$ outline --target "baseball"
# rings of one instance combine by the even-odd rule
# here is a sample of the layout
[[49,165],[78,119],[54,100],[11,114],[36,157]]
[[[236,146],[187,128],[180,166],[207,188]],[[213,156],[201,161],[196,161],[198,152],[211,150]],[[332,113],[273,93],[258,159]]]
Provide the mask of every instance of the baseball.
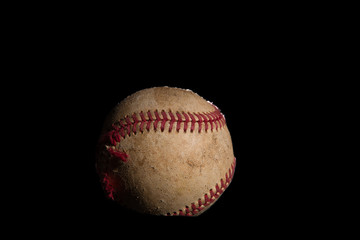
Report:
[[119,203],[123,206],[145,214],[171,216],[196,216],[201,214],[217,201],[230,184],[234,174],[236,162],[234,155],[230,134],[224,116],[216,106],[190,90],[170,87],[155,87],[141,90],[127,97],[113,108],[105,120],[104,125],[99,141],[97,151],[96,168],[107,197]]

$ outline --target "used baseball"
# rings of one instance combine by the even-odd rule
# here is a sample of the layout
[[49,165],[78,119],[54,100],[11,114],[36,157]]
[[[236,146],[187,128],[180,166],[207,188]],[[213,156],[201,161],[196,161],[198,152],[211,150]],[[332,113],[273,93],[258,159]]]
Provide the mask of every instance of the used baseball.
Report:
[[127,97],[112,110],[105,121],[103,131],[98,144],[96,168],[102,182],[104,190],[108,197],[127,207],[146,214],[172,216],[178,215],[195,216],[204,212],[215,202],[229,185],[234,174],[236,161],[234,156],[231,138],[223,115],[217,107],[190,90],[168,87],[156,87],[139,91]]

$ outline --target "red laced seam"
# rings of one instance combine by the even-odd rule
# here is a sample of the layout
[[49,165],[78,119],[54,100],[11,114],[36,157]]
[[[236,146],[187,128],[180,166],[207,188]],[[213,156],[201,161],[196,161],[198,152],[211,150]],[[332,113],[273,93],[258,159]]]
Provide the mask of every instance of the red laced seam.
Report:
[[157,110],[154,112],[155,114],[154,128],[155,132],[157,129],[158,123],[162,120],[159,115],[159,114]]
[[108,151],[112,156],[122,160],[123,162],[127,162],[128,160],[128,155],[124,152],[119,151],[110,147],[109,146]]
[[197,124],[199,134],[203,131],[208,132],[208,130],[214,131],[220,129],[226,125],[224,116],[216,106],[213,112],[205,113],[176,112],[175,115],[171,111],[167,112],[163,110],[159,113],[157,109],[153,112],[149,111],[145,113],[141,111],[140,113],[134,113],[130,116],[128,116],[114,123],[111,130],[104,135],[101,141],[112,146],[108,148],[108,151],[112,156],[120,159],[125,162],[129,159],[126,153],[116,149],[117,144],[123,139],[132,134],[136,134],[139,132],[144,133],[145,130],[149,132],[152,126],[155,132],[159,129],[163,132],[167,126],[170,133],[175,126],[177,133],[182,129],[185,133],[190,127],[190,132],[194,132]]
[[196,214],[203,210],[206,207],[212,204],[228,187],[234,175],[236,164],[236,158],[234,158],[234,160],[229,169],[229,175],[227,172],[225,175],[225,180],[222,178],[220,181],[220,187],[218,182],[217,185],[216,183],[215,190],[210,188],[209,193],[204,194],[204,201],[200,198],[198,199],[197,204],[197,206],[195,202],[191,203],[191,207],[185,206],[185,211],[181,209],[177,212],[169,213],[165,214],[168,216],[178,216],[176,215],[185,216],[191,216]]
[[178,118],[177,122],[176,131],[179,132],[181,128],[181,124],[183,121],[182,122],[182,117],[180,113],[178,112],[176,112],[177,118]]
[[195,128],[195,123],[197,123],[196,119],[195,119],[194,115],[189,112],[188,114],[190,117],[191,121],[189,122],[191,122],[191,126],[190,131],[193,132]]
[[140,115],[141,119],[140,130],[142,133],[144,130],[144,126],[146,122],[146,119],[143,112],[141,111],[139,115]]
[[184,125],[184,132],[186,132],[188,127],[188,123],[190,122],[189,117],[185,112],[181,113],[183,114],[185,118]]
[[169,115],[171,120],[170,119],[169,132],[173,131],[172,130],[173,126],[176,121],[175,117],[171,111],[169,111]]
[[202,124],[203,120],[200,114],[194,113],[194,114],[198,119],[198,125],[199,127],[198,132],[200,133],[202,128]]
[[114,200],[114,195],[113,195],[115,191],[112,185],[111,185],[109,176],[105,173],[103,177],[102,183],[104,184],[104,188],[106,193],[108,197],[109,198],[113,200]]

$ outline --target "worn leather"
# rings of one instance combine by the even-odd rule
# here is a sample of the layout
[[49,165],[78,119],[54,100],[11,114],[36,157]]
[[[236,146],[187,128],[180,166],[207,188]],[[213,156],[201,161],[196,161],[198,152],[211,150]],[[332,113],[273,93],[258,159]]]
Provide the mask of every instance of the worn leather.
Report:
[[[205,123],[201,122],[201,131],[199,132],[199,123],[194,124],[194,130],[190,130],[191,123],[187,123],[189,127],[184,131],[184,123],[180,123],[180,130],[176,131],[176,122],[169,132],[170,121],[166,121],[162,132],[160,128],[160,121],[155,131],[154,122],[148,130],[144,125],[140,132],[140,124],[131,129],[130,134],[125,130],[125,135],[113,146],[108,142],[100,141],[97,157],[97,167],[100,177],[107,176],[115,200],[121,204],[140,212],[157,215],[170,215],[187,212],[191,215],[197,215],[202,213],[212,205],[216,199],[210,204],[201,207],[201,211],[190,211],[194,205],[199,208],[199,198],[201,203],[205,203],[205,195],[210,196],[210,189],[215,190],[216,185],[221,186],[221,179],[225,180],[233,170],[234,158],[232,142],[227,125],[218,123],[217,130],[214,123],[212,131],[208,122],[208,130],[205,132]],[[214,112],[217,108],[212,104],[190,90],[166,87],[158,87],[141,90],[127,97],[112,110],[105,121],[102,137],[113,129],[113,125],[121,122],[126,123],[125,118],[134,122],[132,115],[136,115],[137,119],[141,119],[140,112],[144,113],[145,119],[149,121],[148,112],[153,116],[156,109],[160,114],[163,110],[170,120],[169,111],[178,120],[176,113],[192,113],[196,120],[199,120],[195,113],[207,113]],[[127,154],[128,158],[126,162],[109,154],[108,147]],[[186,120],[183,114],[181,121]]]

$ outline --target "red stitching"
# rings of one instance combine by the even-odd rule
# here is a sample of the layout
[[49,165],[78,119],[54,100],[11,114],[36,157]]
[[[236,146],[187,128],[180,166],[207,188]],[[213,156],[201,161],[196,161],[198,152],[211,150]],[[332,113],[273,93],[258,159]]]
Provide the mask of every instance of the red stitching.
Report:
[[202,122],[203,122],[202,118],[200,114],[194,113],[194,114],[198,119],[198,125],[199,127],[198,131],[200,134],[202,127]]
[[191,120],[191,132],[193,132],[195,128],[195,123],[197,122],[194,116],[194,115],[189,112],[188,115],[190,116]]
[[173,125],[176,121],[175,117],[171,111],[169,111],[169,113],[171,120],[170,121],[169,132],[171,132]]
[[107,195],[110,199],[114,200],[114,195],[113,195],[115,191],[113,187],[110,182],[110,179],[106,173],[105,173],[103,177],[102,183],[104,184],[104,188]]
[[147,123],[147,128],[146,126],[147,131],[150,131],[150,126],[153,121],[152,115],[150,111],[147,112],[149,119]]
[[[122,122],[124,121],[119,121],[120,129],[120,134],[122,138],[125,138],[125,131],[126,125]],[[117,143],[113,144],[113,145],[117,145],[115,144]],[[113,125],[114,127],[114,124]]]
[[158,123],[159,122],[161,121],[161,119],[158,113],[158,110],[157,110],[153,113],[155,113],[156,120],[155,120],[154,125],[154,129],[156,132]]
[[163,117],[161,124],[161,131],[163,132],[165,128],[165,125],[168,120],[167,114],[166,114],[164,110],[161,112]]
[[190,122],[189,117],[185,112],[183,112],[184,118],[185,116],[184,127],[184,132],[186,132],[188,127],[188,123]]
[[215,199],[219,198],[222,193],[226,190],[231,182],[234,175],[236,164],[236,158],[234,158],[234,160],[229,169],[229,176],[227,172],[225,176],[225,182],[223,178],[220,180],[221,186],[220,188],[218,182],[215,187],[216,190],[211,189],[210,188],[209,193],[204,194],[204,202],[199,198],[196,206],[195,202],[191,203],[191,209],[187,206],[185,206],[185,210],[186,214],[184,214],[182,209],[178,210],[178,212],[168,213],[165,215],[169,216],[173,216],[182,215],[191,216],[196,214],[203,210],[206,206],[208,206],[215,201]]
[[130,135],[131,131],[130,133],[132,123],[131,122],[130,118],[127,116],[126,115],[125,119],[127,126],[127,132],[130,137]]
[[205,129],[206,133],[208,129],[208,123],[207,125],[208,121],[208,120],[204,114],[200,113],[199,114],[202,118],[204,121],[205,125]]
[[[163,133],[167,122],[169,122],[169,132],[171,132],[175,123],[176,123],[176,130],[178,133],[182,129],[186,133],[190,122],[190,132],[194,132],[197,123],[199,133],[204,130],[206,133],[209,129],[208,123],[210,126],[210,130],[214,131],[214,124],[216,130],[220,129],[226,125],[224,116],[217,107],[214,106],[215,110],[209,113],[189,113],[181,112],[183,113],[176,112],[176,118],[171,111],[167,112],[163,109],[160,115],[157,109],[153,112],[149,111],[146,112],[147,118],[142,111],[139,113],[140,119],[136,113],[132,113],[131,117],[127,116],[124,118],[117,121],[112,125],[112,129],[101,137],[101,143],[109,144],[115,147],[121,140],[127,136],[131,137],[131,133],[136,134],[139,130],[142,134],[145,130],[150,131],[152,124],[155,132],[158,130],[159,121],[160,123],[160,129]],[[120,159],[125,162],[128,160],[128,155],[114,148],[109,147],[108,151],[112,156]],[[183,128],[180,127],[183,122]]]
[[136,114],[134,113],[132,117],[134,121],[133,126],[133,131],[135,135],[137,131],[136,132],[136,127],[139,122],[139,120],[137,118]]
[[182,121],[182,117],[180,113],[178,112],[176,112],[176,114],[178,118],[176,130],[178,132],[180,131],[180,127],[182,126],[180,126]]
[[214,121],[212,116],[211,113],[205,113],[208,118],[210,124],[211,130],[212,132],[213,130],[213,121]]
[[141,118],[140,131],[143,132],[143,128],[145,123],[146,123],[146,120],[144,115],[142,111],[141,111],[139,115],[140,115]]
[[[214,118],[212,119],[216,119],[216,117],[215,113],[210,113],[210,115]],[[214,121],[216,128],[217,131],[218,129],[218,121]]]
[[128,158],[128,155],[124,152],[119,151],[110,147],[109,146],[108,151],[112,156],[120,159],[124,162],[127,162]]

